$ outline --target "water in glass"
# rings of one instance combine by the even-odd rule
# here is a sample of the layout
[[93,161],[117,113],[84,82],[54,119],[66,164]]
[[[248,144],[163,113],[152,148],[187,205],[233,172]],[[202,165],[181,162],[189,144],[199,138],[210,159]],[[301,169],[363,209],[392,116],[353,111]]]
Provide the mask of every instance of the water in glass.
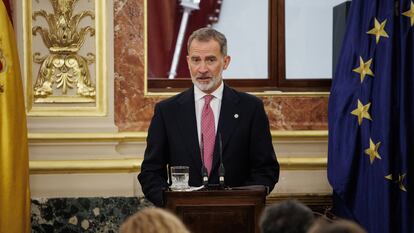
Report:
[[171,189],[175,191],[183,191],[188,188],[189,188],[188,181],[189,183],[189,167],[187,166],[174,166],[172,167],[171,168],[171,174],[172,182]]

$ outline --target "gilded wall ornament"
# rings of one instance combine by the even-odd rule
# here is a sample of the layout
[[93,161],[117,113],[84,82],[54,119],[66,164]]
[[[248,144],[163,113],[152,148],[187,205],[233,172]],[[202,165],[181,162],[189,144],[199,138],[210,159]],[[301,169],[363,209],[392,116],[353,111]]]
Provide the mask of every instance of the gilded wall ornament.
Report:
[[68,89],[72,89],[76,87],[76,95],[85,97],[95,98],[95,87],[92,82],[89,70],[89,65],[95,62],[95,54],[89,53],[85,56],[78,54],[85,41],[85,37],[89,32],[90,36],[95,36],[95,29],[89,25],[80,29],[79,24],[82,19],[88,16],[94,20],[94,12],[90,11],[83,11],[73,16],[74,5],[79,0],[49,0],[53,7],[54,13],[49,13],[44,10],[35,11],[32,16],[33,20],[40,16],[47,20],[48,28],[39,26],[32,27],[32,35],[40,34],[43,42],[50,52],[43,57],[39,52],[33,53],[33,59],[35,63],[41,64],[34,87],[34,96],[37,98],[44,98],[53,94],[53,88],[62,90],[62,94],[67,94]]

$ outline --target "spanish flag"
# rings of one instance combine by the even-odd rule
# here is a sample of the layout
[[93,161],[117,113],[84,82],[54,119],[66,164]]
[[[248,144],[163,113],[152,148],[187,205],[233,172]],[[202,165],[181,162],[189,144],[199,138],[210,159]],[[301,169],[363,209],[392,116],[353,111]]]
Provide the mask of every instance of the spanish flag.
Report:
[[19,65],[19,61],[14,31],[3,0],[0,3],[0,232],[17,233],[29,233],[31,228],[30,219],[30,203],[29,180],[27,130],[23,92]]

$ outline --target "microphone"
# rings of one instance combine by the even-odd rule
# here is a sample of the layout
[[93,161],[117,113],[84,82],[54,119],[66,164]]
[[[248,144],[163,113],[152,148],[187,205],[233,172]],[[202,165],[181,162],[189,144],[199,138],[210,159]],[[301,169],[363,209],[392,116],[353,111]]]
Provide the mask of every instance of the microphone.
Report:
[[224,188],[225,183],[224,178],[225,174],[225,170],[223,162],[222,153],[223,155],[222,140],[221,134],[219,131],[218,135],[219,143],[219,158],[220,162],[219,171],[219,182],[221,187]]
[[205,188],[207,188],[208,184],[208,173],[207,169],[205,165],[204,158],[204,147],[203,134],[201,134],[201,147],[200,145],[201,152],[202,166],[201,168],[202,182]]

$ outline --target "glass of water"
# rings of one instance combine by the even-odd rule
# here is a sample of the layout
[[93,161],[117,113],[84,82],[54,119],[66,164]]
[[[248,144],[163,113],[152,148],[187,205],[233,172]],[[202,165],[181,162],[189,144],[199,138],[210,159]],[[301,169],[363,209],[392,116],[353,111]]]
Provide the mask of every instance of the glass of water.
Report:
[[171,190],[176,191],[184,191],[189,188],[189,167],[187,166],[172,166],[171,169],[171,177],[172,181]]

